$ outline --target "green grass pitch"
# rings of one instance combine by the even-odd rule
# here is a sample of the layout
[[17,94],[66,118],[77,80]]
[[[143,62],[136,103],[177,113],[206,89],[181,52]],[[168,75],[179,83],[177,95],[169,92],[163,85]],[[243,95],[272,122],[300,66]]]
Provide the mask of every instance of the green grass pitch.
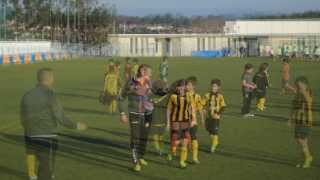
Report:
[[[146,158],[150,163],[140,174],[129,171],[132,166],[129,151],[129,133],[128,126],[120,123],[117,116],[105,115],[105,109],[98,101],[99,92],[103,89],[103,76],[106,63],[106,59],[77,60],[60,62],[47,62],[29,65],[7,66],[0,66],[0,180],[14,180],[27,179],[26,174],[25,152],[23,138],[23,131],[19,119],[19,105],[22,95],[36,85],[35,72],[42,67],[50,67],[54,69],[56,78],[55,88],[64,106],[66,114],[74,120],[86,122],[89,126],[88,131],[80,132],[62,128],[62,133],[59,152],[57,157],[56,180],[100,180],[109,179],[126,180],[143,179],[148,180],[186,179],[245,180],[320,180],[320,145],[319,112],[314,113],[317,124],[313,129],[310,139],[311,148],[314,158],[313,168],[307,169],[296,169],[295,164],[301,161],[301,154],[293,138],[293,129],[287,126],[286,121],[288,117],[292,95],[280,96],[281,63],[277,61],[254,58],[243,59],[229,58],[211,60],[192,58],[171,58],[169,62],[169,77],[170,81],[196,74],[199,80],[197,90],[201,93],[208,91],[210,79],[218,77],[222,80],[222,91],[225,97],[228,107],[221,121],[221,144],[217,153],[213,154],[208,153],[209,147],[209,137],[203,127],[199,130],[200,152],[200,165],[190,165],[184,170],[179,169],[177,162],[168,163],[164,157],[160,157],[155,154],[153,147],[149,144]],[[250,119],[245,119],[239,114],[242,103],[240,87],[240,77],[245,63],[250,62],[254,64],[257,70],[260,63],[267,61],[271,64],[271,77],[272,87],[268,90],[267,111],[257,113],[257,117]],[[320,75],[320,63],[310,62],[292,61],[291,66],[292,80],[299,75],[306,75],[310,81],[314,92],[315,108],[319,111]],[[161,59],[153,58],[142,58],[141,62],[150,64],[154,69],[153,77],[158,78],[158,65]]]

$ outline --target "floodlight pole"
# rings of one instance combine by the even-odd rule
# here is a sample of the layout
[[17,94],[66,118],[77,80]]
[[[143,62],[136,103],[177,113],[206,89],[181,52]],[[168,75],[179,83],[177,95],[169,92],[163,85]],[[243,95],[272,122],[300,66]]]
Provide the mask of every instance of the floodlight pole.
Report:
[[70,42],[70,0],[67,0],[67,43],[69,46]]
[[[7,38],[7,29],[6,25],[7,19],[6,14],[7,0],[3,1],[2,2],[2,6],[3,12],[2,16],[3,14],[2,23],[3,39],[6,40]],[[2,34],[1,32],[0,35]]]

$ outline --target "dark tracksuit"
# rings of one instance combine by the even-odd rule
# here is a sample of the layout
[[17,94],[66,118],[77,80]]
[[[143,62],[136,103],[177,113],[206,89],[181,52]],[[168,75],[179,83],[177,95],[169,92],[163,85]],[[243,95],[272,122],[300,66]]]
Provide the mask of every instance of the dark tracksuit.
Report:
[[139,163],[139,159],[143,158],[145,154],[152,117],[153,105],[150,98],[151,83],[146,83],[145,85],[141,85],[141,84],[133,78],[129,80],[123,89],[121,94],[119,97],[119,107],[120,113],[125,113],[125,99],[128,98],[128,107],[130,127],[130,148],[132,152],[133,163],[135,164]]
[[[243,104],[242,111],[241,109],[242,114],[246,114],[250,113],[251,103],[253,96],[253,90],[249,88],[245,87],[242,87],[243,100]],[[246,83],[252,83],[253,81],[252,75],[248,73],[244,73],[242,76],[242,81],[246,81]]]
[[61,124],[69,128],[77,129],[77,124],[71,121],[71,120],[64,116],[63,109],[53,90],[49,88],[42,85],[38,85],[38,86],[31,90],[26,93],[23,97],[21,103],[21,113],[20,111],[22,127],[24,127],[25,139],[27,152],[34,152],[39,162],[38,175],[39,180],[50,180],[52,177],[54,169],[55,155],[58,148],[58,141],[57,137],[58,129],[58,124]]

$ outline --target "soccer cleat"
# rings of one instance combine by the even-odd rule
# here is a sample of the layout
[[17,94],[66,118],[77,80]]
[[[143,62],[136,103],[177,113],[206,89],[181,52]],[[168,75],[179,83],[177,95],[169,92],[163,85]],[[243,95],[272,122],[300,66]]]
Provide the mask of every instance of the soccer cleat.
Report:
[[257,107],[257,110],[260,111],[264,111],[265,109],[266,108]]
[[172,158],[172,154],[169,153],[167,157],[168,162],[169,161],[172,161],[173,157]]
[[31,176],[30,175],[29,180],[37,180],[39,178],[36,176]]
[[148,165],[147,161],[143,159],[139,159],[140,164],[144,166],[147,166]]
[[39,178],[36,176],[33,176],[29,177],[29,180],[37,180]]
[[185,167],[186,169],[187,165],[185,161],[180,161],[180,168],[184,169]]
[[198,159],[194,159],[192,162],[195,164],[200,164],[200,161]]
[[139,164],[135,164],[133,168],[133,171],[138,172],[142,171],[141,170],[141,165]]
[[210,152],[213,153],[215,153],[216,149],[216,146],[211,146]]
[[313,162],[313,157],[311,156],[307,158],[306,159],[303,165],[302,164],[302,168],[310,168],[311,166],[312,160]]
[[251,113],[247,113],[249,114],[245,114],[243,115],[245,118],[254,117],[255,115]]

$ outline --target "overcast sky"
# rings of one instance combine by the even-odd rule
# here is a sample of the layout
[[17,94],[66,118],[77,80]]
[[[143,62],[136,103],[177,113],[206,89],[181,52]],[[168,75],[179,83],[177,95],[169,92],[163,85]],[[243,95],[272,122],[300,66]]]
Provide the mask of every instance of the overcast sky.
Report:
[[140,16],[152,14],[165,13],[169,12],[172,13],[179,13],[185,15],[201,15],[214,14],[219,15],[224,14],[234,14],[238,15],[258,13],[278,13],[295,12],[299,12],[307,10],[320,10],[320,0],[100,0],[112,4],[116,5],[118,10],[118,14],[127,15],[136,15]]

